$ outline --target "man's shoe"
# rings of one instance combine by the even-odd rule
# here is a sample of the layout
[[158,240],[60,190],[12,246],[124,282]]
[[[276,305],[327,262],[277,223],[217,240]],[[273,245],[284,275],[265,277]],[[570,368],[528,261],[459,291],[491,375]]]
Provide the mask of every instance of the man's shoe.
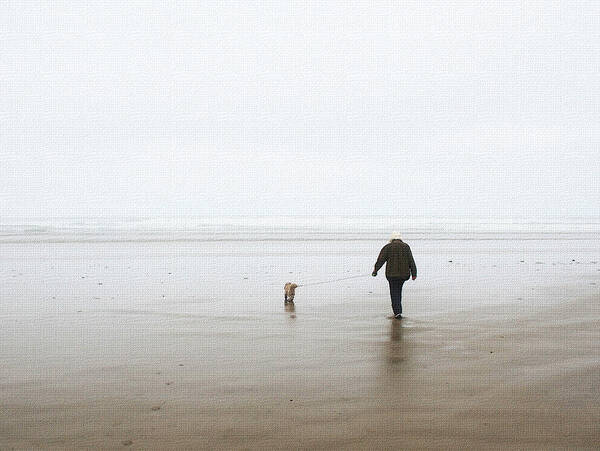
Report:
[[396,316],[395,314],[395,319],[399,319],[399,320],[403,318],[401,314],[397,314]]

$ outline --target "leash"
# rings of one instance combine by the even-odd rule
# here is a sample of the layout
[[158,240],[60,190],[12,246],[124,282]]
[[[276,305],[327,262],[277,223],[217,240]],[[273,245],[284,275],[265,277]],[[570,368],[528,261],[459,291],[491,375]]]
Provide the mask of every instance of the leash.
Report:
[[296,286],[301,287],[310,286],[315,285],[331,283],[339,281],[347,280],[352,279],[365,277],[369,277],[369,275],[355,275],[357,276],[353,276],[342,278],[325,281],[317,282],[303,284],[299,284]]

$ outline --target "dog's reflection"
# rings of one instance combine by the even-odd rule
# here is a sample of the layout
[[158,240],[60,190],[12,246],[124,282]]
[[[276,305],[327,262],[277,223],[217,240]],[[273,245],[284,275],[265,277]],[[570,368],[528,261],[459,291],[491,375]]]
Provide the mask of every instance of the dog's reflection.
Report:
[[288,301],[289,302],[285,302],[284,306],[285,312],[290,313],[290,318],[294,318],[296,317],[295,312],[295,306],[294,302]]

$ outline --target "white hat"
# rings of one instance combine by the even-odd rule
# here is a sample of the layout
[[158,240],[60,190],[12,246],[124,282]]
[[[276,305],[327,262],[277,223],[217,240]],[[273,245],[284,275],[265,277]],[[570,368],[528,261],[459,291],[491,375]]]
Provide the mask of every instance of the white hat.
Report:
[[399,240],[401,239],[401,235],[397,232],[393,232],[390,238],[390,242],[394,240]]

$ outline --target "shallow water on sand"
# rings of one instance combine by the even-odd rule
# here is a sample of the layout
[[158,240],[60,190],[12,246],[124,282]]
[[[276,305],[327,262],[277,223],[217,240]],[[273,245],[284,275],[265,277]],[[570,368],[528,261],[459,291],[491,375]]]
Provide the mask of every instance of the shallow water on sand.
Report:
[[[598,418],[598,410],[588,403],[600,357],[592,343],[598,339],[599,240],[595,239],[459,240],[408,239],[418,266],[419,279],[405,283],[403,295],[406,320],[388,320],[391,309],[383,268],[377,278],[369,276],[383,240],[319,241],[32,242],[2,243],[0,334],[2,362],[1,395],[4,412],[0,421],[0,445],[49,448],[92,446],[109,449],[128,441],[143,447],[282,447],[300,443],[309,447],[432,446],[495,444],[508,447],[537,442],[531,430],[545,431],[557,418],[544,418],[527,430],[514,423],[522,441],[512,441],[510,433],[486,431],[478,412],[490,423],[526,419],[525,412],[535,404],[522,393],[543,392],[544,383],[557,392],[553,379],[562,374],[574,388],[558,400],[541,394],[537,404],[571,415],[573,405],[589,417],[566,429],[576,440],[571,442],[555,437],[555,443],[585,446],[598,436],[589,422]],[[288,281],[300,284],[293,307],[283,304],[283,285]],[[528,353],[528,333],[542,344],[534,355]],[[486,399],[508,414],[485,412]],[[561,321],[572,322],[569,331],[555,332]],[[495,351],[503,363],[481,361]],[[396,414],[406,418],[402,426],[388,419]],[[542,382],[534,387],[523,383],[536,377]],[[393,433],[382,442],[383,426]],[[561,314],[537,314],[555,309]],[[427,427],[415,421],[429,418]],[[454,420],[455,431],[444,429]],[[580,299],[579,307],[564,310]]]

